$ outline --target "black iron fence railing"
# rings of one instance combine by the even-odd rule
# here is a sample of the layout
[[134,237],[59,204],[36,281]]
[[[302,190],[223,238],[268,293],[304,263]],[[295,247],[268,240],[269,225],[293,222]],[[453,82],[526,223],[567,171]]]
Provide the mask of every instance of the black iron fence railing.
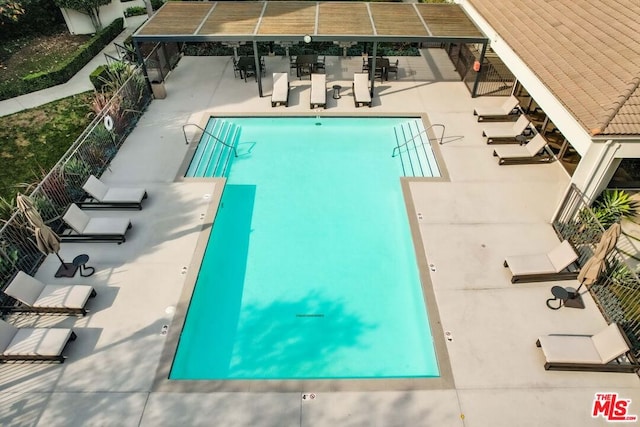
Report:
[[[90,175],[100,176],[104,172],[126,138],[131,132],[152,98],[140,67],[132,68],[130,76],[110,98],[105,96],[104,105],[91,123],[52,169],[29,195],[45,221],[58,233],[64,229],[61,216],[70,203],[83,201],[86,196],[81,187]],[[0,290],[5,287],[19,269],[32,274],[44,260],[44,255],[38,251],[33,234],[22,215],[16,210],[0,229]],[[1,293],[0,305],[5,306],[14,302]]]
[[458,73],[467,86],[470,92],[473,92],[476,77],[478,77],[478,84],[476,90],[475,96],[510,96],[516,81],[515,77],[511,72],[495,53],[488,51],[478,72],[474,70],[474,63],[480,59],[480,52],[472,45],[461,43],[453,43],[446,46],[446,50]]
[[[630,249],[635,247],[629,237],[623,232],[618,240],[616,248],[606,256],[605,268],[594,284],[590,285],[588,289],[606,320],[610,323],[615,322],[621,325],[632,346],[632,352],[636,359],[640,359],[640,280],[634,267],[637,262],[632,262],[636,251]],[[579,264],[583,265],[592,254],[604,231],[603,227],[590,207],[588,202],[578,188],[572,184],[553,222],[554,229],[561,239],[568,239],[580,254]]]

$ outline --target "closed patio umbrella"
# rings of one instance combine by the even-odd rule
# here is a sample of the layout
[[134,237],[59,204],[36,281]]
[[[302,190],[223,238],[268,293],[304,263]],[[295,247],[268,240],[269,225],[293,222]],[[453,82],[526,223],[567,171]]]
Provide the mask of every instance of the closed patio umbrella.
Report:
[[581,283],[579,287],[574,293],[569,296],[573,299],[579,297],[579,290],[584,285],[588,286],[594,283],[597,279],[599,275],[605,268],[605,259],[606,257],[616,245],[621,232],[621,227],[619,223],[615,223],[604,231],[598,244],[597,245],[591,258],[589,258],[578,274],[577,280]]
[[44,221],[30,198],[19,193],[16,200],[17,206],[26,218],[33,229],[36,242],[38,248],[43,254],[47,255],[52,253],[55,254],[60,261],[61,265],[55,275],[55,277],[74,277],[77,267],[70,263],[65,263],[58,253],[60,249],[60,238]]

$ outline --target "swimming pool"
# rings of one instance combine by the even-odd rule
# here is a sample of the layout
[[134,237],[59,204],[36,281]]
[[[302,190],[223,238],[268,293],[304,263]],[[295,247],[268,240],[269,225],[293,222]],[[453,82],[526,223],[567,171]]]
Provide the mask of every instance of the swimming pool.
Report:
[[174,379],[291,379],[437,377],[439,373],[399,180],[403,170],[398,158],[390,156],[396,143],[393,129],[409,118],[295,118],[227,118],[241,129],[237,157],[232,159],[227,181],[195,287],[169,378]]

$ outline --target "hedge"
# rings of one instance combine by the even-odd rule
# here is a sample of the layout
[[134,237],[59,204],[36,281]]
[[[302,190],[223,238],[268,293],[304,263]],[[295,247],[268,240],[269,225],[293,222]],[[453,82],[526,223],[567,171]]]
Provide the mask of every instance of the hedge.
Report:
[[78,72],[118,35],[123,31],[123,18],[118,18],[109,25],[96,34],[71,57],[63,63],[59,64],[56,68],[46,72],[40,72],[27,75],[20,80],[14,80],[0,83],[0,100],[4,100],[61,84],[66,82]]

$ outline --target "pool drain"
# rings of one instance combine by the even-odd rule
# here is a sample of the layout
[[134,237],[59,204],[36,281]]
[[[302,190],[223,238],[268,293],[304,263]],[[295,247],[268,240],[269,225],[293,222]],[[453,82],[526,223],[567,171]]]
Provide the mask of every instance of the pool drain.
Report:
[[299,318],[308,317],[314,317],[319,318],[324,317],[324,314],[296,314],[296,317],[301,317]]

